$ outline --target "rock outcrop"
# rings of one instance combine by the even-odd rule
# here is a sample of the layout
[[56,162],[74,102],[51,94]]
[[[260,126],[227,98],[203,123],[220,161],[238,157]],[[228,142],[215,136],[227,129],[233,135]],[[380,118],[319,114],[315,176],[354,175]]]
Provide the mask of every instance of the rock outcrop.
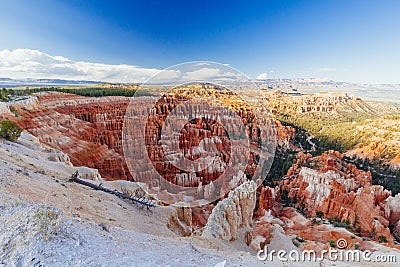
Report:
[[95,98],[85,98],[72,95],[57,93],[39,94],[38,107],[32,110],[19,110],[20,116],[17,121],[20,126],[38,138],[43,143],[61,151],[68,155],[73,165],[78,166],[86,166],[92,168],[98,169],[102,177],[109,179],[131,179],[130,174],[122,155],[121,135],[121,130],[124,112],[128,103],[128,99],[119,97],[101,98],[94,102]]
[[[383,162],[388,163],[393,167],[398,168],[400,167],[400,143],[397,141],[400,140],[400,122],[396,115],[391,116],[380,116],[376,118],[364,121],[364,123],[356,128],[354,135],[357,136],[362,136],[365,140],[362,144],[351,150],[345,153],[350,156],[355,155],[361,158],[368,158],[372,160],[376,158],[383,160]],[[396,112],[392,114],[399,114]]]
[[102,178],[98,170],[84,166],[74,167],[71,163],[68,155],[62,152],[41,143],[38,138],[25,131],[23,131],[15,144],[7,141],[0,143],[0,146],[5,149],[10,153],[19,155],[23,161],[26,161],[33,166],[42,166],[47,168],[47,169],[64,173],[67,177],[78,171],[80,178],[97,181],[102,180]]
[[3,102],[0,101],[0,114],[5,114],[9,113],[7,114],[11,113],[9,107],[7,103]]
[[10,115],[14,115],[12,111],[14,111],[18,109],[31,110],[36,109],[38,106],[38,98],[34,96],[28,96],[30,97],[25,97],[16,99],[8,102],[2,102],[0,101],[0,117],[2,117],[1,115],[6,115],[6,116]]
[[167,225],[169,229],[183,236],[189,236],[192,234],[193,228],[193,216],[192,209],[189,207],[170,207],[174,209],[175,209],[175,213],[173,213],[169,220]]
[[289,95],[281,91],[272,91],[270,92],[265,92],[269,99],[270,105],[272,109],[280,112],[289,113],[293,112],[298,113],[315,113],[324,114],[337,115],[337,109],[342,107],[351,105],[361,110],[361,106],[364,105],[363,101],[350,94],[346,93],[321,93],[309,95]]
[[257,190],[258,194],[256,210],[255,209],[255,214],[257,218],[263,217],[266,213],[266,212],[272,214],[276,215],[282,207],[280,196],[280,189],[278,186],[274,188],[273,188],[266,186],[259,186]]
[[243,231],[249,231],[253,225],[253,214],[256,203],[256,195],[257,185],[252,181],[248,181],[237,187],[234,191],[230,192],[228,197],[217,204],[213,210],[203,231],[202,236],[209,238],[217,238],[226,241],[231,241],[236,240]]
[[400,194],[398,194],[394,197],[391,196],[386,199],[385,208],[385,216],[389,221],[391,225],[395,225],[400,219]]
[[399,210],[398,197],[393,198],[390,191],[386,190],[381,186],[372,185],[372,178],[370,173],[359,170],[353,165],[343,162],[341,153],[330,151],[330,154],[323,154],[322,156],[313,158],[309,156],[300,154],[294,164],[288,172],[289,178],[281,182],[282,190],[285,191],[286,197],[298,208],[314,218],[316,215],[328,218],[337,223],[345,224],[355,232],[359,232],[364,236],[368,236],[376,239],[380,236],[384,236],[389,241],[393,241],[392,235],[390,234],[389,225],[395,225],[399,219]]
[[399,221],[393,226],[393,230],[392,232],[395,239],[400,242],[400,221]]

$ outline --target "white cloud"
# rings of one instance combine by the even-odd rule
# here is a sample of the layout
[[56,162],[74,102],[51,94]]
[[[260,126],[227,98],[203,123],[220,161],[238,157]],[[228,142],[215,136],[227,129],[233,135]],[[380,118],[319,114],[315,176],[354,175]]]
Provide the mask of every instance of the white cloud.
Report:
[[257,79],[258,79],[262,80],[267,79],[268,76],[266,72],[263,73],[259,74],[261,75],[258,75]]
[[216,77],[220,76],[220,69],[212,68],[202,68],[197,70],[191,71],[186,73],[186,77],[184,77],[188,80],[203,80],[212,77]]
[[19,79],[23,78],[52,79],[87,80],[111,82],[145,82],[150,78],[149,83],[179,83],[191,81],[231,81],[243,79],[243,75],[234,70],[227,65],[210,62],[190,62],[186,64],[179,64],[169,69],[161,70],[154,68],[144,68],[132,65],[123,64],[115,65],[71,60],[62,56],[55,56],[47,54],[37,50],[25,49],[17,49],[13,50],[4,50],[0,51],[0,77]]
[[210,81],[210,82],[214,81],[243,79],[243,75],[237,72],[235,74],[235,71],[230,68],[226,67],[226,65],[224,69],[217,68],[215,67],[219,67],[215,64],[214,63],[214,68],[210,68],[206,67],[192,71],[188,71],[184,74],[186,74],[183,78],[189,81]]
[[197,66],[208,66],[212,63],[206,62],[196,62],[192,65]]
[[116,82],[143,82],[151,76],[160,71],[154,68],[143,68],[136,66],[123,64],[115,65],[70,60],[61,56],[52,56],[37,50],[23,49],[16,49],[14,50],[4,50],[0,51],[0,76],[11,78],[48,78],[52,79],[56,78],[78,80],[88,80]]

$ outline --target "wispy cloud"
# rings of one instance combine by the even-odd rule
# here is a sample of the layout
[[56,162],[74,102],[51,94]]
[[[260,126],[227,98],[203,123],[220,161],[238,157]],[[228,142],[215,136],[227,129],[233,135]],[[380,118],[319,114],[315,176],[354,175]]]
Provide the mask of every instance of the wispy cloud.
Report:
[[0,51],[0,74],[2,77],[17,78],[55,78],[81,80],[94,80],[114,82],[142,82],[161,70],[153,68],[144,68],[136,66],[123,64],[117,65],[79,61],[74,61],[61,56],[53,56],[37,50],[25,49],[17,49],[13,50],[4,50]]
[[225,81],[243,78],[243,76],[225,64],[221,64],[210,62],[200,62],[188,64],[178,64],[170,69],[162,70],[154,68],[145,68],[137,66],[123,64],[115,65],[71,60],[62,56],[54,56],[37,50],[25,49],[17,49],[13,50],[4,50],[0,51],[0,77],[13,78],[18,79],[25,78],[87,80],[113,82],[129,82],[138,83],[145,82],[150,78],[150,82],[158,83],[169,82],[211,81]]
[[192,71],[188,71],[183,78],[187,80],[205,80],[209,79],[216,80],[225,80],[229,79],[234,80],[243,76],[237,73],[234,73],[228,70],[222,70],[219,68],[215,68],[215,65],[212,69],[207,67],[199,69]]
[[262,80],[267,79],[268,76],[266,72],[262,73],[261,74],[257,76],[257,80],[258,79]]

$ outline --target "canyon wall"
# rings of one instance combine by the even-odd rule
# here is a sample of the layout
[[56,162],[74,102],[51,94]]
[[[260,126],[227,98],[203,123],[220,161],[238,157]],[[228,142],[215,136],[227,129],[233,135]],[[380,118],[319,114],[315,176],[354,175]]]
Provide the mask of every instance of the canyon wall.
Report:
[[274,110],[286,113],[323,113],[337,115],[337,109],[343,107],[352,108],[356,110],[362,110],[367,108],[364,102],[360,99],[348,93],[321,93],[309,95],[302,95],[298,94],[294,95],[288,95],[281,91],[264,91],[269,100],[270,106]]
[[[28,109],[21,105],[18,110],[20,116],[15,119],[21,127],[39,138],[41,142],[60,150],[69,155],[71,162],[77,166],[85,166],[98,169],[102,177],[109,180],[120,179],[143,181],[153,187],[159,187],[160,191],[166,189],[177,194],[169,184],[192,188],[192,194],[197,198],[211,199],[212,197],[223,198],[236,184],[240,184],[256,170],[258,159],[255,151],[259,145],[261,136],[257,126],[260,122],[248,109],[247,104],[239,101],[232,95],[224,91],[212,90],[203,86],[196,89],[200,95],[205,94],[216,95],[233,109],[225,109],[221,115],[210,114],[214,111],[208,107],[209,113],[198,114],[205,104],[200,102],[189,106],[183,105],[189,100],[182,89],[171,95],[165,95],[159,98],[143,97],[133,105],[129,106],[130,99],[123,97],[109,97],[93,98],[61,93],[49,92],[36,94],[36,105]],[[180,136],[178,140],[166,139],[162,131],[169,131],[175,127],[167,117],[172,112],[179,112],[179,118],[188,120],[180,129]],[[277,124],[279,144],[287,145],[294,134],[294,129]],[[141,130],[135,118],[126,120],[128,132],[123,132],[124,119],[129,107],[129,112],[136,114],[138,120],[144,121],[145,128]],[[231,142],[232,137],[250,136],[250,147],[237,142],[235,147]],[[188,160],[206,163],[208,167],[200,170],[191,170],[191,165]],[[149,100],[153,105],[148,117],[144,118],[143,108]],[[124,156],[123,135],[124,133],[127,141],[125,149],[128,151]],[[143,154],[150,159],[149,163],[143,162]],[[267,133],[267,135],[275,136],[274,129]],[[238,118],[242,123],[237,123],[232,117]],[[215,119],[222,117],[222,121]],[[175,151],[182,151],[181,155]],[[238,167],[242,170],[238,174]],[[131,173],[130,169],[137,170]],[[231,166],[239,166],[235,169]]]
[[[40,141],[69,155],[72,163],[77,166],[85,166],[98,169],[103,177],[107,179],[131,179],[129,172],[121,153],[121,136],[119,127],[122,127],[123,115],[122,109],[126,108],[128,101],[123,98],[103,98],[97,102],[88,104],[87,102],[93,100],[72,95],[57,93],[47,94],[39,95],[39,102],[37,107],[32,110],[27,110],[23,109],[19,110],[19,117],[17,121],[21,127],[40,139]],[[111,108],[114,112],[109,112]]]
[[393,241],[389,226],[394,226],[399,220],[399,206],[398,201],[400,196],[392,197],[390,191],[384,189],[382,186],[372,185],[372,178],[370,173],[359,170],[353,165],[345,163],[342,159],[343,155],[337,152],[331,151],[328,153],[314,158],[309,155],[300,154],[288,173],[288,178],[280,182],[280,184],[287,197],[296,207],[312,217],[321,216],[328,218],[337,223],[345,224],[355,232],[359,232],[363,235],[376,239],[380,236],[384,236],[389,241]]

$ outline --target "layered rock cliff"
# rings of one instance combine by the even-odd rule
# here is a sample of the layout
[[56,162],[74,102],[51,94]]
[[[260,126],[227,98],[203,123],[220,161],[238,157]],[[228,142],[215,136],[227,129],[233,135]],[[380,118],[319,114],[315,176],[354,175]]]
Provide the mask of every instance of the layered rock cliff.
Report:
[[[85,98],[62,94],[39,95],[39,107],[33,110],[25,110],[21,109],[19,112],[20,116],[17,121],[21,127],[39,138],[41,142],[60,150],[68,154],[73,164],[77,166],[86,166],[98,169],[103,177],[109,179],[129,179],[130,175],[121,153],[121,137],[120,130],[116,130],[116,127],[122,127],[123,112],[119,112],[118,107],[122,107],[127,105],[128,101],[123,98],[105,98],[94,104],[85,104]],[[116,109],[113,116],[106,112],[111,109]],[[102,120],[104,114],[108,115],[107,123]],[[79,104],[81,100],[84,104]]]
[[[92,98],[60,93],[41,93],[37,95],[37,104],[32,108],[19,107],[17,121],[21,127],[39,138],[41,142],[60,150],[69,155],[71,162],[77,166],[86,166],[98,169],[103,178],[111,180],[120,179],[143,181],[154,187],[159,187],[160,191],[165,189],[174,191],[168,187],[167,182],[180,186],[196,188],[195,197],[208,199],[225,197],[230,189],[244,181],[246,177],[251,177],[257,166],[258,160],[255,150],[259,144],[260,134],[256,117],[248,109],[248,105],[223,90],[216,90],[200,86],[197,90],[201,94],[216,95],[233,110],[225,109],[225,113],[233,112],[238,119],[242,121],[242,126],[233,120],[231,114],[223,114],[222,123],[208,108],[208,113],[189,121],[190,116],[202,110],[204,103],[198,103],[187,106],[181,105],[190,100],[184,94],[185,90],[176,91],[180,94],[165,95],[157,100],[144,97],[142,101],[151,101],[154,106],[145,122],[145,133],[140,133],[140,128],[134,119],[127,121],[127,127],[131,129],[126,135],[129,153],[124,155],[123,142],[122,143],[124,119],[131,99],[123,97],[112,97]],[[161,131],[168,131],[174,127],[167,118],[171,112],[180,112],[180,116],[189,120],[180,130],[180,137],[176,144],[165,138]],[[286,146],[294,134],[292,128],[277,124],[279,144]],[[250,153],[246,153],[247,146],[236,145],[236,150],[232,151],[231,135],[238,135],[247,134],[250,140]],[[188,161],[203,160],[208,167],[200,170],[191,170]],[[135,152],[142,150],[145,144],[145,151],[138,156],[142,157],[145,152],[150,160],[150,164],[142,162],[142,158],[135,158]],[[136,112],[142,117],[140,99],[130,112]],[[128,155],[128,163],[135,164],[137,172],[132,175],[125,160]],[[232,168],[238,162],[242,172],[237,173]],[[160,182],[160,175],[166,180]],[[182,151],[182,155],[175,152]]]
[[284,93],[285,92],[274,90],[276,91],[264,91],[264,93],[268,98],[272,109],[279,112],[289,113],[293,112],[298,113],[314,113],[323,114],[338,115],[337,110],[344,107],[347,109],[350,108],[354,110],[362,110],[366,109],[365,104],[362,100],[348,93],[322,93],[307,95],[302,95],[298,94],[292,95]]
[[290,201],[296,207],[303,211],[310,216],[322,216],[330,219],[336,223],[346,224],[348,228],[363,235],[376,239],[380,236],[384,236],[389,242],[394,240],[389,230],[399,221],[399,196],[391,197],[391,192],[385,189],[381,186],[372,185],[372,178],[370,173],[359,170],[353,165],[342,162],[342,154],[336,152],[330,151],[330,153],[314,158],[309,156],[300,154],[288,173],[289,177],[281,182],[281,186]]

